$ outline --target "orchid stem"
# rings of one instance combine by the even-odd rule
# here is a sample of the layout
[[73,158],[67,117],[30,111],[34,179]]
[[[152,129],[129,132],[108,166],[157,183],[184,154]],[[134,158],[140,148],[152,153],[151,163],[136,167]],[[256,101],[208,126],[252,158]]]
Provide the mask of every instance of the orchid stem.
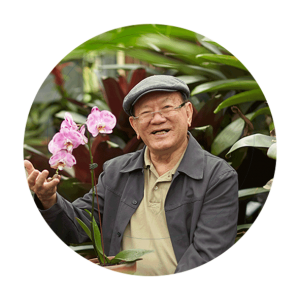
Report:
[[[91,169],[91,173],[92,189],[92,205],[91,216],[92,214],[91,221],[91,233],[93,246],[95,250],[97,257],[100,263],[104,263],[103,258],[99,255],[97,250],[96,249],[96,245],[95,241],[93,225],[94,213],[94,209],[95,191],[94,173],[94,169]],[[89,131],[88,134],[88,145],[90,157],[91,164],[93,164],[93,158],[91,150],[91,139]],[[104,253],[104,248],[103,251]]]
[[50,179],[50,177],[46,180],[49,182],[53,180],[54,178],[58,177],[59,173],[59,169],[57,168],[55,173]]

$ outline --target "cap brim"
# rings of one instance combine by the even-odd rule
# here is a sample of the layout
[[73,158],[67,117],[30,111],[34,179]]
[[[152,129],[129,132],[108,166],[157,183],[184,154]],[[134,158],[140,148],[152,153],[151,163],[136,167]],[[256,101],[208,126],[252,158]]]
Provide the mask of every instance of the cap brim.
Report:
[[169,89],[155,88],[157,89],[152,89],[148,90],[141,94],[132,102],[130,110],[130,115],[133,116],[133,114],[132,110],[134,106],[141,97],[151,92],[161,91],[170,92],[176,92],[179,90],[173,89]]

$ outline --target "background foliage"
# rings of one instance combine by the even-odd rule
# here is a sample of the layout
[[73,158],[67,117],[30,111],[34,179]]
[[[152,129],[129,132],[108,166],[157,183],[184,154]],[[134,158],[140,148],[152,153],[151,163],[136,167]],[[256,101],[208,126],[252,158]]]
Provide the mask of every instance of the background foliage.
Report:
[[[204,149],[224,159],[237,170],[239,178],[239,211],[237,240],[248,230],[259,214],[267,198],[271,186],[275,168],[276,154],[276,138],[274,124],[270,109],[262,91],[253,77],[244,65],[225,48],[201,35],[178,27],[159,25],[139,25],[116,29],[90,39],[73,50],[54,67],[38,92],[30,111],[26,127],[24,145],[24,155],[39,170],[48,169],[51,176],[55,171],[49,167],[48,161],[50,156],[47,146],[54,133],[58,131],[65,112],[70,112],[77,123],[84,123],[91,108],[95,105],[101,109],[108,109],[116,115],[118,122],[113,134],[109,136],[99,136],[93,140],[92,150],[95,160],[99,166],[96,170],[96,177],[100,174],[104,162],[108,159],[143,148],[143,142],[137,140],[122,106],[123,98],[133,86],[146,77],[155,74],[168,74],[178,77],[187,83],[191,91],[191,101],[194,108],[194,115],[190,131]],[[59,193],[71,201],[82,195],[90,189],[89,156],[86,146],[80,146],[72,152],[78,161],[73,169],[62,171],[63,178],[58,189]]]

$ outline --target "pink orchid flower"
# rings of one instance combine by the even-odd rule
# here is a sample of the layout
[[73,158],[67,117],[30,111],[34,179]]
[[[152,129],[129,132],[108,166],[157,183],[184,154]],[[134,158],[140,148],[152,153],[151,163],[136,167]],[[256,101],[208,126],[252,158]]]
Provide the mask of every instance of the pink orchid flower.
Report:
[[70,169],[75,163],[76,165],[76,160],[74,156],[70,153],[65,150],[61,150],[56,153],[50,158],[49,163],[52,168],[61,170],[65,167],[69,167]]
[[78,125],[74,122],[71,114],[67,112],[65,114],[65,119],[61,124],[61,129],[64,128],[71,129],[76,131],[77,129],[81,136],[82,136],[82,140],[81,144],[85,145],[88,141],[87,137],[83,134],[85,134],[85,126],[80,126],[82,127],[78,130]]
[[84,145],[88,142],[88,139],[85,135],[85,126],[81,126],[81,127],[78,131],[80,134],[82,138],[81,144]]
[[72,115],[70,113],[66,112],[65,115],[65,120],[61,123],[61,127],[60,127],[61,129],[64,128],[75,130],[79,129],[78,128],[77,124],[73,121]]
[[60,150],[66,150],[71,153],[73,149],[78,147],[82,143],[83,139],[81,134],[77,131],[71,129],[63,128],[59,132],[55,134],[53,138],[50,142],[48,146],[49,151],[53,154]]
[[88,116],[86,124],[90,133],[95,137],[100,133],[108,133],[106,134],[112,133],[112,129],[115,127],[116,123],[116,117],[110,112],[105,110],[101,111],[96,107],[93,107],[91,112]]

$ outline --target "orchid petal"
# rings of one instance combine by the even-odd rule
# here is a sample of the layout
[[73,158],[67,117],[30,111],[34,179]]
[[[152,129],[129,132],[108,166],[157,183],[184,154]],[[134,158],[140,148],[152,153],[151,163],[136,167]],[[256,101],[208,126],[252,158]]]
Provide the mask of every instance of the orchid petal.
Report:
[[54,155],[50,158],[49,163],[52,168],[57,169],[57,168],[61,170],[66,166],[70,168],[71,167],[75,164],[76,164],[76,160],[74,156],[66,151],[67,150],[60,150]]
[[66,149],[70,152],[75,148],[77,148],[82,142],[82,138],[81,134],[77,131],[71,129],[65,128],[61,128],[60,132],[54,135],[54,136],[52,140],[53,141],[50,146],[49,151],[52,153],[57,152],[57,151],[52,152],[50,150],[55,149]]
[[85,126],[81,126],[80,130],[79,128],[79,132],[80,134],[82,139],[81,144],[83,144],[83,145],[87,143],[88,141],[88,139],[85,135]]
[[110,112],[106,110],[102,110],[104,111],[101,111],[101,118],[102,122],[104,122],[105,123],[107,128],[112,129],[115,127],[116,123],[116,117]]
[[66,112],[65,115],[65,119],[62,123],[60,129],[65,128],[70,129],[77,130],[77,125],[73,120],[72,115],[70,113]]
[[110,112],[106,110],[100,111],[97,107],[93,107],[92,110],[87,119],[87,126],[90,133],[95,137],[100,133],[112,133],[112,129],[115,127],[116,123],[116,119],[114,115]]

